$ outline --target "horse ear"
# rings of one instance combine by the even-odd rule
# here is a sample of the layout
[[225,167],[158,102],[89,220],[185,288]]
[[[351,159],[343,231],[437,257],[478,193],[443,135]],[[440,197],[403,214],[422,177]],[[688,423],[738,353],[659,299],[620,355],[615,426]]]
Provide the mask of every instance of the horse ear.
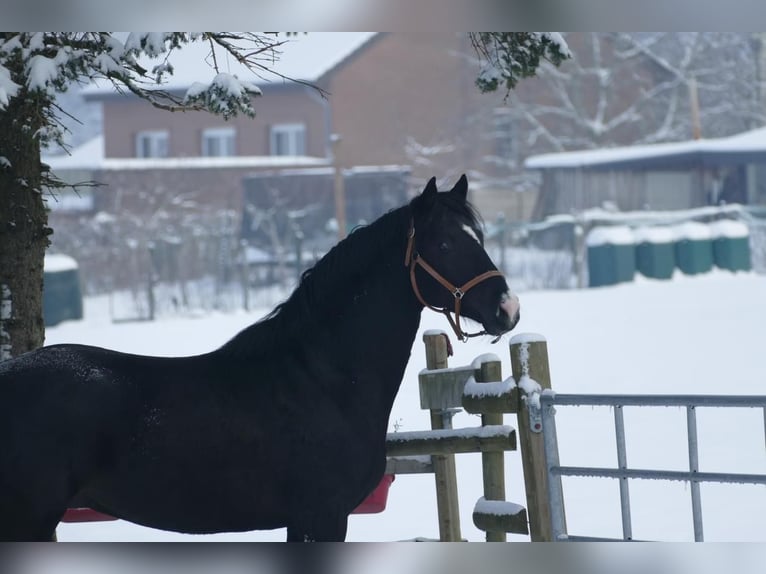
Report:
[[468,184],[466,175],[462,174],[450,193],[456,194],[458,197],[464,201],[466,201],[468,188]]
[[437,193],[436,178],[432,177],[428,182],[422,194],[425,197],[433,197]]

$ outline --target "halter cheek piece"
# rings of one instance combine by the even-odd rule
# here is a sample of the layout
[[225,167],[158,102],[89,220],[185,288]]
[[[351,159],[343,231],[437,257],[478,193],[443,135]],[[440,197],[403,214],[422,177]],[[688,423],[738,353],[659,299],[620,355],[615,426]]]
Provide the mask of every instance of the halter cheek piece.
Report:
[[[411,221],[408,233],[408,240],[405,258],[405,266],[409,267],[410,280],[414,292],[420,303],[432,310],[444,314],[459,340],[465,342],[468,338],[488,334],[485,330],[474,333],[465,333],[460,326],[460,314],[462,299],[470,289],[489,278],[497,276],[503,277],[502,273],[496,270],[488,271],[475,277],[460,287],[456,287],[428,264],[414,249],[414,240],[415,234],[414,221]],[[454,311],[455,316],[454,321],[450,314],[450,310],[446,308],[437,308],[427,303],[422,296],[418,287],[415,272],[417,266],[421,267],[452,294],[455,300]]]

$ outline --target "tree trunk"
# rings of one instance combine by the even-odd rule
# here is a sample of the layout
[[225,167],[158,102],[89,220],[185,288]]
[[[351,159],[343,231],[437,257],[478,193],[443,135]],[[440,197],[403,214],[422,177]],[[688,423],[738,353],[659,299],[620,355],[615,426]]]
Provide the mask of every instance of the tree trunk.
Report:
[[[42,309],[43,269],[44,256],[48,241],[47,213],[42,194],[39,130],[46,122],[44,117],[45,95],[32,95],[22,86],[17,97],[12,98],[5,110],[0,110],[0,159],[0,186],[0,360],[5,360],[41,346],[44,341],[44,323]],[[18,85],[24,83],[18,71],[22,64],[18,62],[7,62],[12,78]]]

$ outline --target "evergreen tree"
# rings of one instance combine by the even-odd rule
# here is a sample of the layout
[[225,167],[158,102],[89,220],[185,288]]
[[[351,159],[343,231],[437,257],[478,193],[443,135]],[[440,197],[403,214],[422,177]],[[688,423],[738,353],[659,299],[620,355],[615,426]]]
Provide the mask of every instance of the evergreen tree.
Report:
[[[110,81],[120,90],[130,92],[160,108],[168,110],[207,110],[227,118],[240,113],[255,115],[252,99],[261,93],[255,85],[219,70],[218,61],[231,57],[256,74],[271,72],[285,37],[275,34],[233,33],[149,33],[118,36],[110,33],[26,33],[2,32],[0,36],[0,361],[43,345],[42,289],[44,256],[50,234],[44,197],[45,190],[62,186],[41,162],[41,148],[54,143],[63,144],[64,128],[60,118],[67,112],[56,107],[55,94],[66,90],[72,84],[95,80]],[[193,42],[206,42],[210,48],[209,63],[218,72],[208,85],[196,84],[182,95],[162,88],[173,71],[172,60],[176,51]],[[145,67],[147,59],[156,62],[151,68]]]

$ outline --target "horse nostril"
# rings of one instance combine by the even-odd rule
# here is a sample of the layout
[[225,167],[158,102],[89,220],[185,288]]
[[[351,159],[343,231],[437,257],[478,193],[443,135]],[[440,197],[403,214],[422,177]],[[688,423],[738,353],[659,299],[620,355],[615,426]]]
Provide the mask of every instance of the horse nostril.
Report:
[[514,319],[520,314],[520,303],[518,297],[512,292],[508,291],[502,295],[499,303],[498,316],[502,310],[509,319]]

